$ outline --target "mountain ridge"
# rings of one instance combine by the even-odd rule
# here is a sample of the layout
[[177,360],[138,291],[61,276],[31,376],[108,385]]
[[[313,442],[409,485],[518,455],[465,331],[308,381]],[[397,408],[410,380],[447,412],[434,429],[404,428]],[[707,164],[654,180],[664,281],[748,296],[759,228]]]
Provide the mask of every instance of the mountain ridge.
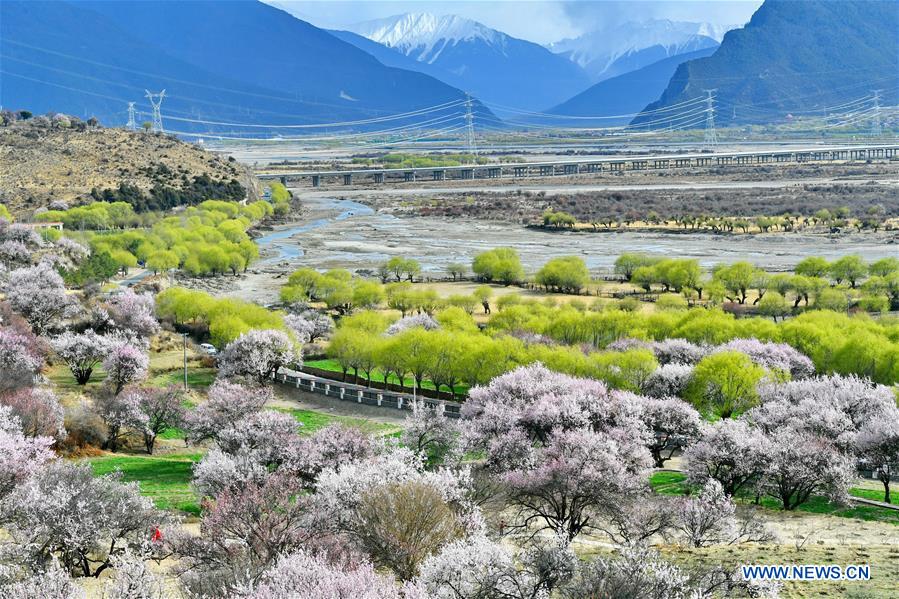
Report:
[[[766,0],[744,28],[728,32],[714,55],[680,64],[658,101],[646,105],[644,111],[652,111],[704,97],[706,89],[715,89],[716,121],[720,123],[762,123],[781,120],[793,113],[820,111],[869,95],[872,87],[883,87],[882,104],[896,104],[899,99],[899,2],[892,0],[877,2],[846,0],[839,2],[796,3],[785,0]],[[652,119],[648,114],[634,118],[635,125]]]
[[[149,112],[143,89],[168,89],[162,110],[174,131],[226,130],[230,128],[192,121],[265,123],[273,125],[335,123],[389,116],[440,105],[454,104],[444,115],[462,117],[464,92],[425,74],[385,66],[369,54],[277,8],[250,0],[217,3],[148,1],[135,3],[82,1],[23,2],[3,0],[0,43],[5,61],[1,103],[40,112],[57,111],[84,116],[96,115],[107,124],[125,122],[127,101],[137,101],[139,110]],[[477,104],[477,111],[493,115]]]
[[[475,21],[454,15],[437,16],[429,13],[407,13],[390,17],[357,23],[347,28],[349,32],[375,42],[416,61],[419,70],[466,90],[487,103],[535,111],[557,103],[589,86],[590,80],[580,67],[534,43],[516,38]],[[344,36],[345,41],[360,43],[356,38]]]
[[[546,45],[553,52],[565,56],[582,67],[591,77],[595,83],[642,67],[668,57],[709,47],[720,42],[726,32],[736,25],[719,25],[707,22],[675,21],[667,19],[649,19],[642,21],[631,21],[590,31],[575,38],[568,38]],[[666,51],[647,54],[641,60],[632,62],[629,69],[614,66],[619,59],[658,46]]]
[[[616,126],[625,125],[649,103],[657,99],[680,64],[687,61],[708,56],[717,50],[715,46],[669,57],[646,66],[602,81],[563,103],[546,111],[550,114],[581,117],[592,116],[608,117],[622,115],[620,119],[604,118],[590,124],[597,126]],[[556,120],[561,123],[566,123],[565,118]]]

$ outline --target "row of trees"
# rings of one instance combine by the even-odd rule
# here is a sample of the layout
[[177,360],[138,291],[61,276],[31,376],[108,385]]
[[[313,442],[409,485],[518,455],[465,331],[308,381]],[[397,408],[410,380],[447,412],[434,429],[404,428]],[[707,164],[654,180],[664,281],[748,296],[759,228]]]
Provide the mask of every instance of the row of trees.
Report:
[[[442,299],[435,289],[417,287],[408,280],[402,280],[384,285],[353,275],[345,269],[333,269],[322,273],[310,268],[302,268],[292,273],[280,291],[280,299],[287,304],[322,302],[330,310],[334,310],[343,315],[349,314],[355,310],[375,309],[383,306],[400,311],[403,316],[412,312],[422,312],[430,314],[443,307],[452,306],[461,308],[469,314],[473,314],[480,305],[486,313],[490,311],[491,288],[485,285],[477,288],[471,295],[454,294]],[[395,278],[404,279],[403,274],[397,274]]]
[[[768,315],[780,316],[789,312],[788,297],[792,293],[792,307],[797,309],[802,301],[808,306],[812,297],[819,307],[831,309],[847,308],[856,294],[849,291],[860,287],[865,294],[860,302],[863,308],[881,311],[899,303],[899,258],[885,258],[868,264],[858,255],[844,256],[831,263],[820,257],[808,257],[798,263],[793,274],[770,274],[748,262],[742,261],[731,264],[719,264],[712,270],[711,277],[704,277],[697,260],[667,259],[640,254],[627,253],[618,257],[615,263],[615,273],[651,292],[654,285],[662,287],[664,291],[672,291],[712,301],[726,300],[745,304],[750,292],[754,291],[756,296],[753,303],[767,308]],[[764,302],[767,293],[776,294]]]
[[883,384],[893,384],[899,380],[899,345],[895,340],[895,324],[890,320],[872,319],[863,315],[851,316],[826,310],[805,312],[779,324],[763,318],[737,318],[718,309],[663,310],[650,313],[620,310],[614,307],[598,312],[588,311],[577,306],[566,305],[561,307],[548,306],[540,302],[526,300],[519,303],[505,306],[490,318],[487,330],[534,334],[568,345],[587,344],[600,349],[617,340],[630,337],[658,341],[671,338],[686,339],[694,343],[719,344],[738,338],[749,338],[786,343],[812,359],[818,371],[864,376]]
[[350,372],[356,382],[361,373],[369,385],[376,378],[404,385],[406,377],[411,377],[419,388],[426,379],[455,399],[457,386],[471,387],[518,366],[540,362],[555,371],[602,380],[614,388],[646,393],[655,397],[682,397],[705,413],[720,418],[749,409],[758,401],[757,386],[763,382],[805,378],[815,373],[812,360],[788,345],[739,338],[719,345],[696,345],[682,339],[649,342],[625,338],[610,344],[605,351],[589,350],[583,347],[555,345],[545,336],[513,331],[509,334],[488,335],[478,330],[472,318],[459,308],[446,308],[433,318],[424,314],[405,317],[391,324],[383,315],[373,312],[361,312],[343,319],[328,348],[328,353],[341,367],[345,381]]
[[[837,228],[853,226],[859,229],[871,229],[876,231],[882,226],[886,216],[882,205],[872,205],[852,219],[850,208],[821,209],[807,216],[789,214],[777,216],[762,214],[753,217],[719,216],[704,214],[661,214],[654,210],[643,213],[634,210],[613,212],[598,212],[592,209],[582,222],[589,224],[596,230],[601,226],[607,229],[630,226],[641,222],[649,225],[660,226],[674,225],[686,230],[710,230],[716,232],[741,232],[745,234],[752,232],[766,233],[772,231],[786,232],[822,226]],[[542,214],[543,227],[572,228],[580,222],[574,215],[549,207]]]

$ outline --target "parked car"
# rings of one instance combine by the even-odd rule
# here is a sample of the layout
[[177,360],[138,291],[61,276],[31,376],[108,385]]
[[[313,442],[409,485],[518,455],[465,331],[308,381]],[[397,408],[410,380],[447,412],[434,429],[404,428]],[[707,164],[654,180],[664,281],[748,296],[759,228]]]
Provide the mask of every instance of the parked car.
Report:
[[214,356],[217,355],[218,351],[216,347],[209,343],[203,343],[198,347],[205,353],[210,356]]

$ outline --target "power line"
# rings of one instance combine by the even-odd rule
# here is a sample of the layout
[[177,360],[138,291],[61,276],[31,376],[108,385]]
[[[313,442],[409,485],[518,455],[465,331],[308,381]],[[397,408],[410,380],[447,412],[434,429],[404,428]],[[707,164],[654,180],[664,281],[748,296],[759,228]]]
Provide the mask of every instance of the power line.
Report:
[[162,133],[164,132],[161,114],[161,106],[162,102],[165,97],[166,90],[164,88],[161,92],[154,94],[145,89],[145,94],[149,101],[153,109],[152,120],[152,132]]
[[398,113],[387,116],[375,117],[350,121],[310,124],[266,124],[213,121],[201,119],[178,117],[166,117],[172,120],[218,126],[225,126],[247,128],[278,129],[315,129],[335,127],[342,127],[391,121],[447,110],[465,104],[465,100],[454,100],[449,102],[402,113]]
[[567,115],[552,113],[530,111],[506,106],[490,102],[482,102],[488,107],[497,109],[500,112],[508,112],[536,118],[549,118],[561,120],[588,120],[619,119],[638,116],[639,115],[648,115],[673,111],[685,106],[697,104],[702,102],[703,98],[694,98],[685,101],[651,110],[631,113],[612,115]]

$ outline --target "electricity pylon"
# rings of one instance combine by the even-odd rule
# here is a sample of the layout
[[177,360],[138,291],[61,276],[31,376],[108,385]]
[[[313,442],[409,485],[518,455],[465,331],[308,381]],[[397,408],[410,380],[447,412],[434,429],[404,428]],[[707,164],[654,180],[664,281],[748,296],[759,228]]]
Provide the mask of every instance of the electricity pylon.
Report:
[[135,102],[128,102],[128,120],[125,128],[132,130],[136,130],[135,107]]
[[707,93],[706,104],[706,117],[704,143],[708,146],[712,146],[717,145],[718,141],[715,127],[714,116],[715,111],[713,101],[714,103],[714,98],[713,93],[717,91],[716,89],[703,90]]
[[161,105],[167,91],[164,88],[161,92],[154,94],[145,89],[145,94],[148,99],[149,100],[153,110],[152,117],[152,124],[151,131],[160,133],[164,132],[161,114]]
[[871,137],[878,137],[882,136],[882,129],[880,109],[880,105],[879,103],[881,90],[873,90],[873,100],[874,104],[873,109],[873,115],[871,129]]
[[474,118],[472,112],[472,104],[470,95],[466,93],[466,103],[465,101],[466,113],[465,117],[467,133],[467,146],[468,152],[472,157],[472,161],[476,151],[474,136],[473,120]]

